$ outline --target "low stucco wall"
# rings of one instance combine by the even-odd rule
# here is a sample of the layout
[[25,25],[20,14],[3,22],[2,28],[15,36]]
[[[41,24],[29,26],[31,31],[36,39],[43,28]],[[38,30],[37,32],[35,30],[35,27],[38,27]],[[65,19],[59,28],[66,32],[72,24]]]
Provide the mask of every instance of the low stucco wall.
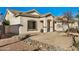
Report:
[[17,25],[11,25],[9,26],[5,26],[5,32],[6,34],[10,33],[15,34],[19,34],[19,26]]

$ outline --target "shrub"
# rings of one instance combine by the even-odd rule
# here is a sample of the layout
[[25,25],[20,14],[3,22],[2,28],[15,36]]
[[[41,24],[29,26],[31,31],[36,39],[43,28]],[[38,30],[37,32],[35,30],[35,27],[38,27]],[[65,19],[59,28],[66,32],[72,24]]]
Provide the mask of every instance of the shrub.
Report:
[[4,22],[3,20],[3,25],[10,25],[10,24],[9,20],[5,20]]
[[79,41],[78,43],[74,43],[73,46],[75,46],[79,51]]

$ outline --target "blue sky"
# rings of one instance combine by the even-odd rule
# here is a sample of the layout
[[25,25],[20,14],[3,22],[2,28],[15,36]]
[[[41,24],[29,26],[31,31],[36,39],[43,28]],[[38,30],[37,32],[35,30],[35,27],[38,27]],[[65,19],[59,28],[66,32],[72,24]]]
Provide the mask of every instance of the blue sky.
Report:
[[76,15],[78,10],[79,10],[79,7],[0,7],[0,12],[4,14],[6,13],[6,9],[8,8],[9,9],[22,11],[25,12],[23,11],[28,11],[34,9],[35,9],[41,14],[45,14],[51,12],[53,14],[51,15],[59,16],[63,15],[63,13],[68,11],[72,11],[73,15]]

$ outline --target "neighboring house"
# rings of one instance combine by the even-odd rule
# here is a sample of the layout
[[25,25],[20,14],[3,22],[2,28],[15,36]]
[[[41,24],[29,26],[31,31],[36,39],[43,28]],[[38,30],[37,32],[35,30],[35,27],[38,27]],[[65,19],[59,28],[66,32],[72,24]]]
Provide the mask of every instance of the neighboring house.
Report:
[[54,20],[54,31],[66,31],[68,28],[68,21],[66,17],[62,16],[58,17],[55,17]]
[[79,28],[79,19],[77,18],[73,18],[73,20],[71,20],[69,26],[72,28]]
[[61,16],[59,17],[55,17],[54,20],[54,30],[57,31],[65,31],[72,28],[73,29],[78,29],[79,27],[79,20],[75,18],[71,19],[73,20],[68,20],[65,16]]
[[[32,33],[32,32],[44,32],[45,33],[45,32],[53,32],[53,30],[54,28],[53,28],[53,20],[54,20],[54,16],[52,16],[49,12],[48,14],[42,15],[38,13],[36,10],[32,10],[27,12],[21,12],[16,10],[9,10],[7,9],[7,12],[5,18],[5,19],[10,21],[10,27],[12,25],[12,26],[15,26],[15,28],[14,29],[12,29],[13,30],[13,32],[17,33],[18,32],[18,34],[26,34],[26,33]],[[17,28],[16,28],[16,25],[17,25]],[[11,29],[10,30],[11,30]]]
[[79,23],[79,21],[73,20],[69,22],[69,27],[72,28],[79,28],[78,21]]

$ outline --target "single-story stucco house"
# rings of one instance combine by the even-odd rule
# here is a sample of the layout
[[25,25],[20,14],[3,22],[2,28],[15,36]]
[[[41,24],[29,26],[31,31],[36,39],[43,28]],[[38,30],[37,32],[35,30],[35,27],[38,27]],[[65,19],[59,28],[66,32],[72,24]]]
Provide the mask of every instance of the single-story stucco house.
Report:
[[73,29],[78,29],[79,27],[79,20],[75,18],[74,18],[70,20],[66,19],[68,18],[64,16],[57,16],[59,17],[54,17],[54,22],[53,20],[54,24],[54,31],[65,31],[72,28]]
[[68,29],[68,25],[67,21],[68,21],[66,17],[62,16],[60,17],[55,17],[54,20],[54,31],[66,31]]
[[[23,12],[15,10],[9,10],[8,8],[6,14],[5,19],[10,21],[10,25],[14,25],[16,27],[17,24],[19,24],[18,30],[17,28],[13,28],[15,29],[14,32],[17,33],[18,31],[18,34],[23,34],[35,32],[45,32],[43,33],[48,32],[53,32],[53,25],[54,15],[53,17],[50,13],[43,15],[39,13],[35,10],[34,9],[27,12]],[[12,30],[13,30],[13,29],[12,28]]]

